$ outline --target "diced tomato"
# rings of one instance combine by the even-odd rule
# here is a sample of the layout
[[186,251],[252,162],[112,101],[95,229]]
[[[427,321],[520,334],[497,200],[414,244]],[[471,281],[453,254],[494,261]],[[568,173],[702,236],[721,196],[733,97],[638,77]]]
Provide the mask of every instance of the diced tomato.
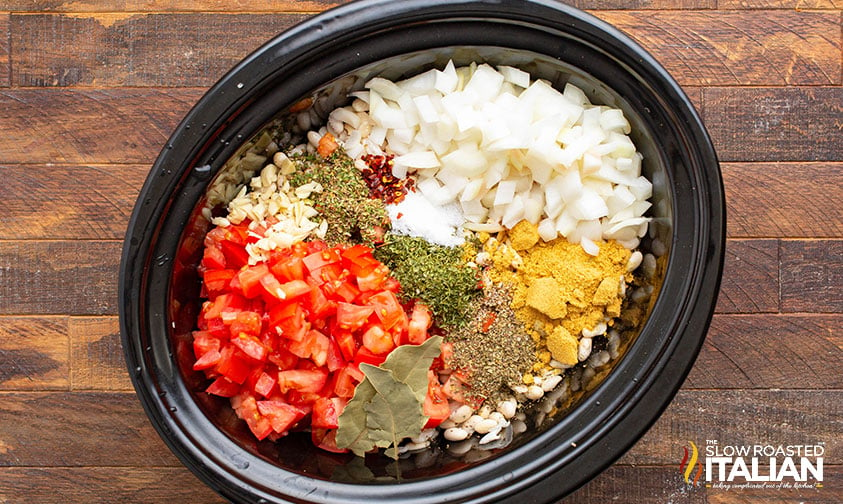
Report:
[[339,397],[346,398],[352,398],[356,386],[362,379],[356,379],[357,374],[362,375],[362,373],[356,368],[354,364],[349,364],[337,373],[334,385],[334,394]]
[[259,413],[267,418],[275,432],[280,434],[286,432],[298,422],[306,415],[305,411],[282,401],[274,400],[256,401],[257,409]]
[[280,336],[295,341],[301,341],[304,337],[308,328],[304,311],[298,303],[289,303],[280,305],[270,310],[270,325],[276,327],[281,330]]
[[298,363],[299,359],[298,357],[285,348],[279,347],[269,354],[268,360],[277,366],[280,370],[294,369]]
[[193,370],[202,370],[214,367],[218,364],[221,358],[220,351],[211,349],[199,356],[193,366]]
[[266,417],[260,414],[257,408],[255,397],[249,396],[241,401],[239,408],[236,411],[241,419],[245,420],[250,429],[257,439],[261,440],[267,437],[273,430],[270,420]]
[[231,322],[230,330],[232,337],[238,336],[242,333],[253,336],[259,336],[262,328],[261,317],[259,313],[251,311],[239,311]]
[[267,359],[268,352],[267,348],[254,336],[242,332],[236,337],[232,338],[232,343],[238,347],[245,355],[257,361],[261,362]]
[[335,249],[327,249],[315,252],[314,252],[304,257],[303,260],[304,264],[310,272],[314,272],[328,265],[340,262],[341,258],[339,252]]
[[359,367],[359,364],[364,363],[370,364],[374,366],[378,366],[385,361],[388,353],[377,354],[372,352],[370,349],[365,346],[359,349],[354,359],[354,363]]
[[347,361],[344,358],[337,342],[334,338],[329,338],[329,346],[325,364],[329,371],[332,373],[345,366]]
[[383,265],[380,265],[367,270],[363,270],[357,274],[357,282],[358,288],[362,291],[371,291],[381,288],[387,278],[389,271],[387,267]]
[[292,370],[283,370],[279,372],[278,379],[278,384],[282,394],[292,389],[297,391],[315,393],[320,391],[325,385],[327,378],[327,371],[322,369],[309,370],[297,369]]
[[231,279],[237,274],[237,270],[229,269],[207,269],[203,274],[203,281],[206,288],[211,295],[215,295],[229,288]]
[[247,305],[246,299],[242,296],[233,292],[228,292],[218,296],[209,304],[206,310],[203,305],[204,318],[208,320],[218,317],[220,317],[223,312],[235,312],[244,310]]
[[248,253],[243,246],[228,240],[223,240],[219,246],[225,258],[225,265],[230,268],[240,268],[248,264],[249,257]]
[[359,343],[352,333],[350,331],[340,330],[333,331],[333,336],[338,345],[342,355],[346,361],[352,361],[357,351]]
[[262,371],[254,387],[255,392],[265,397],[269,397],[272,393],[275,388],[277,381],[271,374]]
[[336,435],[337,431],[334,429],[328,429],[314,428],[311,433],[312,441],[316,446],[324,450],[336,453],[345,453],[349,451],[348,449],[339,449],[336,442]]
[[371,325],[364,333],[362,337],[363,346],[368,349],[373,353],[378,354],[382,354],[387,353],[392,350],[395,346],[392,336],[384,331],[382,327],[378,325]]
[[221,374],[233,382],[241,384],[247,379],[251,371],[251,365],[235,346],[226,346],[221,351],[221,357],[215,369]]
[[338,419],[346,405],[348,399],[337,397],[323,397],[314,401],[312,414],[311,427],[320,428],[334,429],[338,428]]
[[330,339],[319,331],[314,329],[307,332],[303,339],[298,342],[293,341],[289,345],[290,352],[301,358],[310,358],[316,366],[324,366],[327,360],[330,344]]
[[345,302],[339,302],[337,305],[337,311],[336,313],[338,326],[342,329],[350,331],[355,331],[364,325],[367,321],[369,317],[374,311],[374,307],[370,306],[360,306]]
[[419,345],[428,339],[427,331],[431,323],[431,319],[430,312],[427,306],[417,302],[414,305],[408,328],[408,336],[410,344]]
[[424,428],[431,428],[439,425],[450,416],[450,409],[448,399],[444,393],[437,377],[433,371],[428,371],[428,376],[429,382],[428,391],[423,406],[423,414],[429,418]]
[[233,397],[239,393],[241,389],[240,384],[235,383],[222,376],[216,379],[206,390],[207,393],[223,397]]
[[305,277],[305,271],[304,264],[301,257],[289,253],[276,255],[270,257],[270,269],[275,276],[281,281],[303,280]]
[[385,329],[389,329],[406,320],[406,315],[400,303],[394,293],[390,291],[382,291],[368,298],[367,303],[375,308],[375,314],[381,321]]

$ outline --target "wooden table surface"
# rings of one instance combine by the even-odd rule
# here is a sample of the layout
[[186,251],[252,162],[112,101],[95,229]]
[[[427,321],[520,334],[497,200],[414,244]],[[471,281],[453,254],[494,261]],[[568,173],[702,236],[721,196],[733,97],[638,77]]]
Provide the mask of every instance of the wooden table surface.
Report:
[[[201,503],[222,502],[171,454],[147,421],[124,369],[117,318],[117,274],[123,235],[134,201],[153,160],[180,119],[211,84],[242,57],[285,28],[337,3],[330,0],[141,0],[5,0],[0,7],[0,265],[0,503]],[[569,498],[573,503],[843,502],[843,84],[841,72],[841,0],[576,0],[576,4],[627,32],[655,55],[682,85],[700,111],[717,147],[725,182],[729,220],[726,267],[715,318],[700,357],[679,394],[656,425],[621,460]],[[683,447],[716,439],[722,444],[825,444],[823,487],[798,490],[689,488],[678,471]]]

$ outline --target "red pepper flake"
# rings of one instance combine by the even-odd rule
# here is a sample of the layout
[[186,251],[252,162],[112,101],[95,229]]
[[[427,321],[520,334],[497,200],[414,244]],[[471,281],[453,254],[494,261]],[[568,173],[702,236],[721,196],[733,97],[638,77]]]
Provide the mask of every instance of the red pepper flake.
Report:
[[402,212],[398,212],[396,216],[397,219],[401,219],[403,217],[403,213]]
[[393,155],[366,155],[362,158],[367,167],[360,171],[369,189],[372,197],[381,199],[387,204],[399,203],[404,199],[405,195],[409,190],[413,190],[414,180],[410,178],[397,178],[392,174],[393,160]]
[[481,332],[485,333],[488,332],[491,327],[495,321],[496,319],[496,313],[492,312],[491,311],[483,323],[481,328]]

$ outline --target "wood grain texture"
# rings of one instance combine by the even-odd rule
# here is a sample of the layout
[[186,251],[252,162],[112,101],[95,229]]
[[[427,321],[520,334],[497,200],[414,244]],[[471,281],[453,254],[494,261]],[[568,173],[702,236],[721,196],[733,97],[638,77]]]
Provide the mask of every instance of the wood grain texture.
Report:
[[149,422],[135,394],[130,393],[40,392],[0,392],[0,466],[137,466],[179,466],[180,462],[163,443]]
[[722,163],[721,167],[726,193],[727,213],[728,219],[727,228],[728,236],[744,238],[781,236],[795,238],[818,238],[843,236],[843,176],[843,163]]
[[827,482],[824,488],[727,490],[715,488],[706,488],[703,484],[693,487],[686,484],[679,473],[678,464],[666,466],[642,466],[614,465],[562,502],[569,504],[596,502],[610,502],[618,504],[755,504],[759,503],[772,504],[792,504],[796,502],[807,504],[839,504],[835,496],[841,486],[838,482],[843,474],[843,469],[839,466],[825,466],[823,472]]
[[843,427],[843,390],[686,390],[682,389],[657,422],[619,462],[626,465],[662,465],[678,463],[689,439],[702,447],[707,440],[716,440],[723,445],[761,444],[788,445],[825,443],[824,465],[840,465],[843,461],[843,438],[839,435]]
[[69,388],[69,363],[68,354],[69,342],[67,317],[0,317],[0,390],[44,390]]
[[755,314],[739,315],[719,314],[714,317],[704,345],[683,387],[687,389],[760,389],[769,388],[792,389],[843,389],[843,330],[843,314],[820,315],[814,314],[803,315]]
[[117,280],[121,242],[71,241],[0,241],[0,314],[88,314],[93,315],[117,313]]
[[234,11],[251,12],[316,12],[348,2],[350,0],[238,0],[234,2],[227,0],[142,0],[138,1],[128,0],[11,0],[4,3],[5,9],[14,12],[65,12],[70,13],[109,12],[230,12]]
[[59,504],[76,503],[99,504],[160,504],[164,503],[181,504],[222,504],[227,503],[185,468],[181,467],[28,467],[0,468],[0,502],[7,504]]
[[15,89],[0,91],[0,163],[72,163],[76,164],[129,163],[151,163],[164,146],[176,126],[203,93],[203,89],[121,89],[92,90],[34,89]]
[[133,14],[11,14],[13,76],[14,84],[20,86],[210,86],[244,57],[280,32],[307,17],[302,14]]
[[796,9],[800,10],[813,9],[843,9],[843,1],[839,0],[718,0],[718,8],[723,9]]
[[728,240],[726,246],[726,255],[720,291],[716,308],[716,313],[754,313],[777,312],[779,304],[778,244],[776,240]]
[[633,504],[783,504],[803,503],[808,504],[840,504],[836,496],[843,486],[839,482],[843,476],[843,466],[824,466],[824,474],[826,482],[824,488],[796,489],[755,489],[747,490],[706,488],[701,484],[696,487],[689,486],[683,480],[677,464],[662,466],[640,466],[618,465],[613,466],[560,503],[567,504],[594,503]]
[[91,390],[132,391],[133,387],[128,375],[123,355],[118,319],[114,317],[71,317],[68,322],[68,331],[70,342],[70,357],[71,365],[70,382],[72,390]]
[[0,12],[0,87],[8,87],[10,84],[10,75],[11,69],[9,44],[10,38],[10,15],[5,12]]
[[823,85],[841,83],[840,36],[840,17],[838,12],[798,12],[767,11],[762,13],[742,11],[662,11],[650,12],[618,11],[594,11],[596,15],[629,34],[661,62],[681,85]]
[[711,135],[721,161],[843,161],[843,87],[733,88],[712,87],[703,89],[704,121]]
[[119,239],[123,239],[128,221],[140,189],[150,169],[148,165],[14,165],[0,167],[0,174],[5,182],[4,192],[8,195],[0,201],[0,211],[4,215],[6,224],[0,228],[0,239]]
[[782,240],[780,247],[782,312],[822,312],[843,313],[843,240],[816,240],[812,241]]

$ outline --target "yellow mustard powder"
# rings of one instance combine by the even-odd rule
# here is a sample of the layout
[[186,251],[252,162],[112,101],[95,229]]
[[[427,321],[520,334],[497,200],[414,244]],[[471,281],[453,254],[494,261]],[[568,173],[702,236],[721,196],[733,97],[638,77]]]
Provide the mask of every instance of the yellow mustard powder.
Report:
[[595,256],[588,255],[579,244],[569,243],[564,237],[547,242],[532,238],[538,236],[535,226],[527,221],[522,221],[512,229],[482,241],[484,251],[490,255],[492,266],[488,271],[489,280],[509,285],[513,294],[512,306],[516,316],[536,342],[538,350],[533,371],[549,369],[549,357],[566,365],[576,365],[578,341],[584,329],[591,331],[602,322],[612,325],[612,319],[620,315],[622,302],[621,281],[632,282],[632,275],[625,270],[632,252],[613,240],[599,244],[599,253]]

